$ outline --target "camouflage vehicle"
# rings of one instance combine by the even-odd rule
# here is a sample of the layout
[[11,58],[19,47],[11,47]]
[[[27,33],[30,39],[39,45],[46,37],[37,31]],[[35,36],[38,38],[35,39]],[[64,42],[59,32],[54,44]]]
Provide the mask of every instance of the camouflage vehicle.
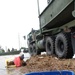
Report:
[[33,30],[28,34],[28,41],[29,53],[32,55],[37,55],[41,53],[42,51],[46,51],[47,55],[51,55],[55,54],[57,57],[62,58],[72,58],[75,53],[75,0],[46,0],[48,1],[48,5],[47,6],[44,10],[39,16],[40,28],[39,30],[35,30],[31,29]]

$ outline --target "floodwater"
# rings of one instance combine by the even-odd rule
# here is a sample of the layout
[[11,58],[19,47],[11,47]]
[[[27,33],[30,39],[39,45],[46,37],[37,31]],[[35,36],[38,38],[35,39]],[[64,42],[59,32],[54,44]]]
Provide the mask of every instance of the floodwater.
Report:
[[[24,73],[22,73],[20,69],[21,69],[21,67],[15,68],[16,67],[12,68],[6,68],[6,60],[8,59],[12,59],[10,60],[15,59],[13,58],[19,55],[9,55],[7,56],[0,56],[0,75],[24,75]],[[25,61],[30,58],[30,55],[28,53],[24,53],[24,57],[26,57],[24,59]]]

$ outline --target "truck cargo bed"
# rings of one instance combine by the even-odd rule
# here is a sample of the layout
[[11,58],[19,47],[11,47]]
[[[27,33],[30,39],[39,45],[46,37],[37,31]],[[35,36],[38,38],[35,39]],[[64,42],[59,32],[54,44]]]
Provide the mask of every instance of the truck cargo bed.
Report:
[[53,0],[53,2],[49,4],[45,10],[40,14],[39,19],[40,17],[40,21],[41,25],[40,23],[41,27],[41,28],[45,28],[49,29],[59,27],[73,20],[75,18],[72,16],[72,12],[74,9],[74,1],[72,0]]

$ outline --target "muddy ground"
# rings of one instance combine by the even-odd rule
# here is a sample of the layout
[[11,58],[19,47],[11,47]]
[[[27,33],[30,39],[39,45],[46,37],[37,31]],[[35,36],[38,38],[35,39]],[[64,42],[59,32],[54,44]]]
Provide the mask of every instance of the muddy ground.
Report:
[[58,59],[58,58],[54,56],[40,55],[38,56],[34,56],[27,60],[26,63],[27,65],[24,67],[23,67],[20,69],[22,73],[36,72],[39,71],[47,71],[60,70],[68,70],[75,71],[75,59]]

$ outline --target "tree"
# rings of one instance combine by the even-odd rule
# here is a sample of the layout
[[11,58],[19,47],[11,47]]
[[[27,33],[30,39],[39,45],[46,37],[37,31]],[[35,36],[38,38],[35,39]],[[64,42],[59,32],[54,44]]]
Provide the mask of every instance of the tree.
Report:
[[0,50],[0,53],[4,53],[5,51],[2,47]]
[[5,52],[4,48],[3,50],[2,48],[2,52]]
[[14,49],[13,47],[11,51],[14,51]]
[[10,52],[10,49],[8,47],[8,52]]

